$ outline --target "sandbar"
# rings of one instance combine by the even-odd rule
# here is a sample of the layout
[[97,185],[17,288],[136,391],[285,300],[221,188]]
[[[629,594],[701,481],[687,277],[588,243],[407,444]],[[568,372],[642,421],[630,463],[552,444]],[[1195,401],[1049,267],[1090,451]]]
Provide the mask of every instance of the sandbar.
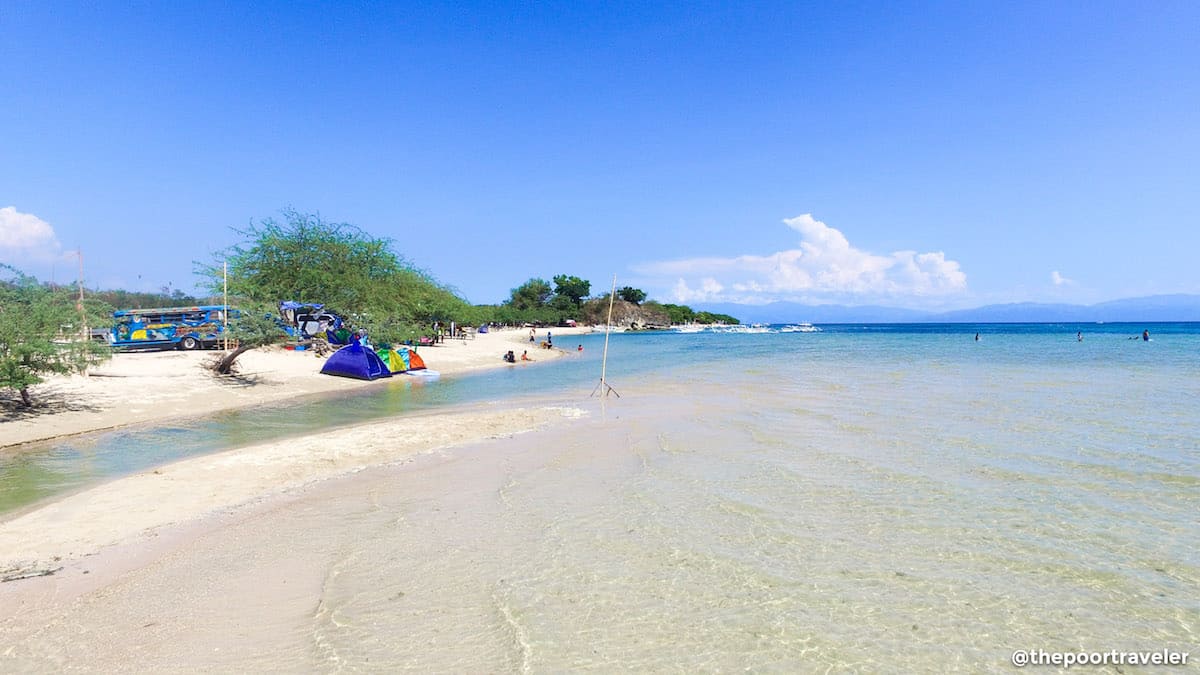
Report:
[[[553,405],[507,409],[491,403],[473,408],[413,414],[283,441],[273,441],[180,461],[146,470],[0,518],[0,579],[11,579],[0,586],[0,634],[15,607],[13,593],[41,595],[35,586],[49,583],[58,588],[63,576],[56,571],[117,545],[138,546],[168,527],[178,527],[300,490],[314,483],[375,466],[389,465],[460,444],[510,436],[585,414],[576,408]],[[21,452],[21,443],[133,424],[148,424],[319,393],[362,388],[379,383],[319,374],[322,361],[311,353],[272,348],[246,352],[237,383],[213,377],[202,365],[213,353],[178,351],[119,355],[88,376],[58,377],[36,388],[33,395],[64,401],[62,409],[0,423],[1,452]],[[561,349],[542,349],[528,343],[529,329],[515,329],[419,348],[426,365],[446,376],[499,367],[534,367],[569,354]],[[534,361],[508,365],[500,357],[508,350],[529,351]],[[563,337],[591,332],[583,327],[551,329]],[[102,573],[90,579],[89,588],[106,577]]]

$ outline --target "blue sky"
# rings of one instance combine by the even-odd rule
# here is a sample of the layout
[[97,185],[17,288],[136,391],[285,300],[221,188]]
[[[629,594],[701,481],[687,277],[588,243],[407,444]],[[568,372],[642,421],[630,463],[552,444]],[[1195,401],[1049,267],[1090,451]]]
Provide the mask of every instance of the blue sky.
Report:
[[394,239],[399,253],[475,303],[499,302],[531,276],[581,275],[599,295],[616,278],[664,302],[793,300],[946,309],[1013,301],[1093,302],[1144,294],[1200,292],[1195,260],[1200,241],[1200,4],[1194,2],[784,3],[47,3],[10,0],[0,5],[0,259],[44,279],[74,280],[77,250],[82,250],[88,286],[193,290],[193,265],[238,240],[232,229],[292,207]]

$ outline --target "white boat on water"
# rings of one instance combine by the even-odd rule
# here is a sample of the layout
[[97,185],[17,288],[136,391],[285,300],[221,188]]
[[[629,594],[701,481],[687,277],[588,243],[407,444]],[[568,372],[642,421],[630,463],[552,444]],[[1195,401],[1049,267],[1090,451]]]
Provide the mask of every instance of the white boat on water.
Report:
[[767,325],[759,323],[753,323],[751,324],[744,324],[728,325],[724,327],[724,331],[729,333],[750,334],[770,333],[772,331]]
[[707,327],[702,324],[680,324],[672,327],[674,331],[681,333],[696,333],[703,332]]
[[809,333],[816,332],[820,332],[820,328],[814,326],[810,323],[801,323],[797,324],[793,324],[784,326],[779,329],[781,333],[796,332]]

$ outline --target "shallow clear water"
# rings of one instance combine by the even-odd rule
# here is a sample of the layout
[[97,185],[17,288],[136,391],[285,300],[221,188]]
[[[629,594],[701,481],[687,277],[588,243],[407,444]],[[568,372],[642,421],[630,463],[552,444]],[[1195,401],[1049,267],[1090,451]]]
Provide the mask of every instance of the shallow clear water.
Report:
[[[1006,670],[1012,649],[1109,651],[1172,648],[1194,652],[1200,623],[1200,389],[1197,336],[1183,333],[1135,345],[1116,333],[1075,340],[1074,329],[1065,337],[1050,331],[968,333],[837,333],[715,337],[707,345],[638,337],[662,356],[641,374],[609,370],[623,396],[585,422],[535,438],[540,452],[521,439],[476,448],[469,461],[496,463],[495,482],[477,494],[422,498],[388,487],[390,476],[369,485],[372,501],[340,504],[316,528],[350,527],[356,541],[344,543],[311,628],[321,666],[373,665],[420,670],[784,670]],[[695,360],[690,353],[716,349],[733,352]]]
[[[923,377],[955,377],[965,386],[1004,387],[1010,378],[1039,373],[1056,378],[1063,391],[1049,387],[1039,396],[1091,396],[1089,391],[1066,393],[1074,387],[1092,387],[1095,379],[1104,378],[1102,394],[1112,398],[1095,404],[1111,406],[1113,418],[1137,417],[1152,407],[1188,419],[1196,372],[1200,371],[1200,323],[1150,324],[1154,339],[1147,343],[1137,339],[1145,325],[1124,324],[911,324],[823,326],[821,333],[793,333],[729,334],[625,333],[611,336],[610,383],[627,386],[650,373],[666,374],[671,380],[714,381],[724,387],[735,386],[728,378],[745,373],[737,387],[784,386],[784,381],[770,381],[779,368],[799,360],[816,366],[803,377],[832,380],[832,387],[860,387],[873,378],[911,376],[920,365]],[[316,397],[298,403],[227,412],[170,426],[135,427],[29,445],[0,453],[0,515],[44,499],[182,458],[441,406],[541,394],[577,401],[595,392],[604,337],[590,334],[576,339],[586,350],[550,364],[537,364],[427,383],[410,377],[388,379],[350,396]],[[840,377],[845,368],[854,368],[853,377]],[[1075,342],[1076,331],[1084,331],[1085,341]]]
[[[1196,653],[1200,609],[1200,326],[1150,325],[1153,341],[1128,340],[1144,326],[836,326],[818,333],[614,335],[607,376],[622,398],[594,399],[602,337],[583,338],[587,350],[559,363],[364,395],[352,402],[320,402],[299,417],[349,424],[346,409],[370,417],[423,406],[488,400],[501,393],[530,401],[569,402],[591,410],[589,417],[552,430],[462,449],[438,463],[386,468],[353,477],[355,491],[321,490],[259,536],[291,541],[287,565],[321,573],[318,608],[283,631],[293,643],[262,646],[230,664],[252,667],[480,672],[593,670],[1006,671],[1012,649],[1109,651],[1173,648]],[[264,562],[212,546],[225,576],[253,578]],[[186,429],[137,432],[121,441],[140,447],[176,442],[206,428],[197,424]],[[255,418],[289,420],[298,415],[294,408]]]

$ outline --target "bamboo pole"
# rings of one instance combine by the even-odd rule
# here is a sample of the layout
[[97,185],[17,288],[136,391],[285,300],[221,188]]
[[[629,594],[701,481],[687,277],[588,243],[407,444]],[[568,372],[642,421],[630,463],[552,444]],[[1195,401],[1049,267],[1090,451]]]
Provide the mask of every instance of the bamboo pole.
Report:
[[619,398],[619,393],[606,382],[606,368],[612,313],[615,295],[616,274],[614,275],[606,324],[605,341],[602,359],[602,370],[600,380],[592,395],[594,395],[603,387],[602,397],[607,397],[610,392],[614,394]]
[[[78,292],[77,309],[80,315],[81,327],[81,338],[83,342],[80,349],[89,350],[91,347],[89,343],[91,338],[84,306],[83,263],[83,257],[81,248],[77,249],[78,267]],[[86,367],[82,372],[86,378],[88,375]],[[84,351],[85,355],[90,352]]]
[[223,329],[222,333],[223,341],[223,347],[224,351],[228,351],[228,316],[229,312],[228,297],[228,284],[227,279],[228,267],[227,260],[223,262]]

